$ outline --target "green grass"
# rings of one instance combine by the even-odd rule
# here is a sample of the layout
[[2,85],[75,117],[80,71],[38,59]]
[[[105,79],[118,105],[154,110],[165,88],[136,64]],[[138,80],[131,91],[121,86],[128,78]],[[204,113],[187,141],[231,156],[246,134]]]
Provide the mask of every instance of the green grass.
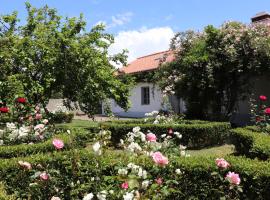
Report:
[[57,124],[56,123],[56,127],[61,128],[89,128],[94,127],[98,125],[98,122],[91,121],[87,120],[83,120],[74,119],[71,123]]
[[187,150],[187,153],[191,155],[189,156],[208,156],[223,157],[230,154],[234,153],[234,145],[230,145],[226,144],[222,146],[221,146],[206,148],[199,150]]

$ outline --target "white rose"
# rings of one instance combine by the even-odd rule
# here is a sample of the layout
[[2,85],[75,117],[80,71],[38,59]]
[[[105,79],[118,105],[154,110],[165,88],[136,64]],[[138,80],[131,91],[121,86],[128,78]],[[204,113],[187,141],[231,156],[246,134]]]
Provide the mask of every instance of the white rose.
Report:
[[93,193],[91,193],[87,194],[86,196],[84,196],[83,200],[90,200],[94,197]]

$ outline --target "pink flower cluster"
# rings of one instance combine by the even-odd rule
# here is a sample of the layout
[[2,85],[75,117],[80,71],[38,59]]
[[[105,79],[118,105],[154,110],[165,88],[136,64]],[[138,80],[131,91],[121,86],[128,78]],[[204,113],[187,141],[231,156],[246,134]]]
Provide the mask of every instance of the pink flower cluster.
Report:
[[226,176],[226,180],[228,180],[231,184],[238,185],[240,184],[241,180],[239,176],[239,174],[233,172],[229,172]]
[[123,183],[122,182],[121,187],[123,189],[128,189],[129,185],[127,181]]
[[53,142],[52,142],[55,148],[58,150],[62,149],[64,146],[64,142],[62,140],[58,139],[53,139]]
[[220,168],[225,169],[229,167],[230,167],[230,165],[225,159],[221,158],[217,158],[215,161],[217,166]]
[[[225,178],[227,180],[232,184],[235,185],[239,185],[241,181],[240,177],[238,176],[240,175],[234,172],[231,172],[227,173],[227,174]],[[226,169],[231,166],[230,165],[224,158],[217,158],[215,161],[216,165],[220,168],[222,169]]]
[[168,158],[164,156],[161,152],[156,152],[152,154],[152,157],[155,163],[161,166],[164,166],[168,164],[169,163]]
[[151,133],[148,133],[146,136],[147,141],[152,142],[156,142],[157,138],[155,134]]

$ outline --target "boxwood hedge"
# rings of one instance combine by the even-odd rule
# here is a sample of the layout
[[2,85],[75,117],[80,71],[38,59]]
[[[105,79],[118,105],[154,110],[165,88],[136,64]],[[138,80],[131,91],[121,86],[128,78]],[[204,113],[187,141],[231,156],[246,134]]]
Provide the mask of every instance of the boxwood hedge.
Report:
[[89,133],[82,129],[73,129],[75,130],[71,130],[71,134],[66,133],[58,134],[54,135],[54,137],[46,141],[40,143],[32,144],[23,144],[7,146],[0,146],[0,158],[11,158],[15,157],[26,156],[39,153],[50,152],[55,150],[54,145],[53,147],[52,142],[53,138],[58,138],[63,140],[65,145],[63,150],[67,150],[76,147],[76,148],[80,148],[84,147],[91,137],[91,133]]
[[245,155],[248,157],[253,158],[258,158],[264,160],[266,160],[270,158],[270,137],[267,133],[259,132],[254,131],[252,128],[236,128],[238,129],[233,129],[231,130],[232,138],[232,142],[235,146],[236,151],[238,154]]
[[[175,125],[161,124],[125,124],[105,122],[106,123],[100,123],[100,128],[110,130],[112,133],[112,139],[114,144],[118,144],[120,139],[124,137],[128,132],[132,131],[132,127],[139,126],[142,131],[146,133],[149,130],[157,135],[168,134],[168,131],[171,127],[175,131],[180,132],[183,136],[180,143],[186,145],[190,148],[201,148],[209,146],[222,144],[228,140],[230,125],[224,122],[211,122],[200,124],[179,124]],[[91,130],[94,131],[96,130]]]
[[[140,165],[151,174],[150,180],[154,180],[158,176],[162,176],[164,182],[169,185],[171,189],[167,196],[161,199],[220,199],[232,193],[228,184],[225,183],[217,176],[213,172],[219,172],[214,162],[215,158],[207,157],[192,157],[186,158],[170,157],[170,163],[167,167],[156,170],[153,166],[153,161],[146,157],[134,157],[131,155],[113,151],[104,154],[98,158],[90,152],[86,150],[78,150],[80,151],[52,152],[49,157],[47,154],[41,154],[26,158],[17,158],[0,161],[0,178],[5,184],[6,191],[10,194],[15,193],[18,198],[23,199],[50,199],[54,194],[64,199],[81,199],[85,193],[92,192],[96,195],[100,190],[99,186],[110,185],[113,190],[119,188],[119,183],[114,179],[117,172],[116,165],[121,166],[125,166],[130,162]],[[229,156],[225,158],[232,164],[229,170],[240,174],[243,192],[237,191],[234,199],[256,199],[260,200],[265,199],[269,199],[270,193],[270,163],[261,161],[248,159],[241,157]],[[20,169],[17,163],[21,159],[33,163],[37,163],[53,170],[52,178],[46,188],[42,187],[34,190],[29,189],[30,177],[31,173]],[[179,167],[183,173],[182,175],[176,175],[174,171]],[[91,181],[91,177],[97,177],[101,180],[95,181]],[[227,170],[219,173],[223,176],[229,171]],[[58,193],[51,188],[59,188]],[[98,169],[96,162],[98,159],[99,165]],[[37,194],[43,194],[44,196],[40,196]]]

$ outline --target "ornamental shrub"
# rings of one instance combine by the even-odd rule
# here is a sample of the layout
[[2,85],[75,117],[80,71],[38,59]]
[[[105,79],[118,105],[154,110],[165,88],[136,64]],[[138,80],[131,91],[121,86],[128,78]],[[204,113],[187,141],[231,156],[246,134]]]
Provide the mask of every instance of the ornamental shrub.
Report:
[[[220,122],[211,122],[200,124],[179,124],[175,125],[163,124],[128,124],[110,123],[106,122],[104,123],[100,123],[100,129],[107,129],[111,131],[112,135],[112,141],[116,146],[120,141],[120,139],[124,137],[128,132],[132,131],[132,128],[138,126],[140,127],[142,132],[146,133],[149,130],[158,136],[165,134],[168,134],[169,129],[173,129],[173,131],[179,132],[183,136],[180,143],[191,148],[201,148],[209,146],[221,144],[225,143],[228,139],[230,126],[228,123]],[[92,132],[93,132],[97,129],[93,127]]]
[[[117,151],[107,151],[102,156],[98,156],[87,150],[58,152],[54,152],[50,154],[40,154],[25,158],[17,158],[6,160],[2,160],[0,164],[0,178],[4,182],[6,190],[8,194],[14,194],[17,198],[24,199],[28,198],[33,199],[49,199],[53,196],[58,196],[62,199],[81,199],[88,193],[98,194],[102,191],[106,191],[108,199],[121,199],[121,197],[116,195],[125,193],[120,185],[126,181],[118,176],[119,169],[124,168],[132,163],[147,171],[147,178],[151,183],[147,191],[150,193],[143,193],[150,198],[169,199],[251,199],[269,199],[270,175],[270,163],[261,161],[248,159],[241,157],[228,156],[224,158],[232,165],[228,169],[220,170],[215,163],[215,158],[207,157],[197,157],[181,158],[173,156],[169,157],[169,164],[164,167],[153,167],[153,160],[143,156],[135,157],[133,155]],[[240,174],[241,181],[239,189],[230,188],[230,183],[223,180],[225,176],[230,170]],[[35,172],[46,171],[50,177],[47,182],[41,182]],[[18,165],[18,161],[22,159],[32,164],[32,170],[27,170],[23,169]],[[132,182],[128,182],[129,190],[138,188],[136,174]],[[113,193],[108,192],[113,189]],[[159,179],[159,183],[155,181]]]
[[266,133],[256,131],[256,127],[249,127],[247,128],[241,128],[233,129],[231,130],[232,138],[232,142],[235,146],[236,152],[241,155],[244,155],[251,158],[258,158],[264,160],[266,160],[270,158],[270,136]]

